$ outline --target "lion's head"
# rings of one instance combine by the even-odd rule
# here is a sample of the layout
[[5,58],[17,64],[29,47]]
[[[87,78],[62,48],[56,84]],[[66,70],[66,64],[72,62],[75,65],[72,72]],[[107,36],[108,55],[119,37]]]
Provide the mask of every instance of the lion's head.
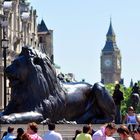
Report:
[[8,76],[10,82],[10,86],[13,88],[17,86],[22,85],[27,79],[29,75],[30,70],[29,72],[28,67],[28,63],[29,63],[27,59],[25,58],[27,57],[21,56],[18,57],[13,61],[11,65],[7,67],[5,71],[7,75],[7,78]]

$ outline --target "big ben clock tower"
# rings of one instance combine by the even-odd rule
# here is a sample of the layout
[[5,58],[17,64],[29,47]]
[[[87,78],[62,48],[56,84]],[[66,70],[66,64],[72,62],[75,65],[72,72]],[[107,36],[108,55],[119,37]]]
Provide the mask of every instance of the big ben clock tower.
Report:
[[106,35],[106,42],[104,48],[102,49],[101,56],[101,80],[104,84],[111,83],[115,83],[117,81],[119,82],[121,79],[121,54],[119,48],[118,48],[116,43],[115,34],[113,29],[111,19],[110,21],[110,25],[108,31]]

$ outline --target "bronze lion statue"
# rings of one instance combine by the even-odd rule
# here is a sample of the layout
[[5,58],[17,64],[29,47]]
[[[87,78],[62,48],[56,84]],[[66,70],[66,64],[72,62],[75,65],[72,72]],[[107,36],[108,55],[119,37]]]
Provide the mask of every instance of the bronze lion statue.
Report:
[[96,83],[93,85],[84,82],[80,82],[72,83],[73,82],[65,83],[61,82],[57,77],[54,66],[53,65],[46,55],[36,50],[31,48],[32,47],[24,46],[21,52],[18,56],[12,63],[12,64],[7,67],[5,71],[8,78],[10,82],[10,85],[12,90],[11,95],[11,99],[5,110],[1,114],[1,123],[24,123],[32,121],[40,122],[47,119],[55,123],[64,119],[68,121],[74,121],[77,123],[104,123],[113,121],[115,116],[115,105],[113,100],[104,86],[100,83]]

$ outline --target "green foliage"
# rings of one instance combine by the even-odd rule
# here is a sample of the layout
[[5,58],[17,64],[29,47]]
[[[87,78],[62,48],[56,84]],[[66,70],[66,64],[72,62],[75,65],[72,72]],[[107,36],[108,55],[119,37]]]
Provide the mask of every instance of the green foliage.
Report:
[[130,100],[131,90],[130,86],[129,88],[121,87],[121,91],[122,91],[124,96],[124,100],[122,101],[121,108],[122,115],[126,114],[127,110],[127,109],[130,105]]
[[[122,101],[121,108],[122,115],[125,115],[127,111],[127,109],[130,105],[131,104],[130,101],[130,97],[132,89],[133,88],[129,87],[127,88],[122,85],[121,86],[120,90],[122,91],[124,96],[124,100]],[[111,95],[112,96],[115,86],[115,84],[109,84],[105,85],[105,86]],[[140,109],[136,110],[138,113],[139,110]]]

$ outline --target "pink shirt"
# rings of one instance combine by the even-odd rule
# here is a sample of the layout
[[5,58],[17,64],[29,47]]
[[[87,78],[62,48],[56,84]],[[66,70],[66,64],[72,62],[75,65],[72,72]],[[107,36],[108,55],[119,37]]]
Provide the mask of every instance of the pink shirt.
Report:
[[102,128],[94,133],[92,137],[93,140],[115,140],[113,137],[109,137],[105,135],[105,127],[102,127]]
[[34,134],[29,134],[30,138],[33,140],[44,140],[36,133]]

